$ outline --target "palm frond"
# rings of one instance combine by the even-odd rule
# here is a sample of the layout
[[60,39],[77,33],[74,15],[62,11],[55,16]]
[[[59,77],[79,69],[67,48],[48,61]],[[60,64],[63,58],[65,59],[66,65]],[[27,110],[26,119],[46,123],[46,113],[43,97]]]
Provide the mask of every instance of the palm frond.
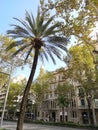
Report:
[[51,47],[49,46],[50,47],[52,52],[54,52],[52,53],[56,55],[55,56],[59,59],[61,59],[61,53],[63,52],[59,51],[61,50],[52,46]]
[[36,25],[37,33],[37,37],[40,37],[41,36],[43,32],[42,30],[44,19],[44,15],[43,17],[40,13],[40,11],[38,7],[38,11],[36,19]]
[[28,44],[27,46],[27,44],[23,46],[14,53],[13,52],[12,57],[14,57],[15,56],[26,48],[32,44]]
[[57,47],[63,51],[67,53],[68,53],[68,50],[64,45],[53,43],[54,46]]
[[19,27],[20,26],[15,25],[18,26],[13,29],[15,30],[9,30],[8,29],[7,34],[9,34],[10,37],[17,38],[29,38],[30,36],[28,32],[24,29]]
[[39,51],[39,59],[40,57],[42,64],[44,62],[44,58],[43,53]]
[[55,47],[60,49],[66,52],[67,54],[68,52],[68,50],[65,45],[68,43],[68,40],[64,37],[52,36],[54,37],[48,37],[47,40],[48,41],[50,45],[55,46]]
[[36,25],[38,26],[41,19],[41,15],[40,17],[41,13],[40,15],[40,10],[38,6],[38,8],[36,20]]
[[42,31],[44,32],[53,20],[54,18],[54,16],[50,17],[48,21],[43,25],[43,27]]
[[48,45],[45,47],[50,49],[50,50],[53,54],[54,55],[59,59],[61,60],[62,58],[62,54],[61,56],[62,52],[60,49],[49,45],[48,47]]
[[57,30],[54,30],[60,26],[60,25],[61,24],[57,23],[55,24],[50,27],[44,32],[43,37],[49,36],[50,35],[54,35],[54,33],[53,32]]
[[36,23],[32,13],[31,12],[31,16],[26,10],[26,17],[25,18],[32,30],[33,35],[37,36],[35,35],[37,34],[36,27]]
[[28,32],[32,32],[32,29],[31,28],[26,21],[22,20],[23,19],[13,18],[16,20],[21,23],[24,27],[24,29]]
[[31,46],[31,47],[27,53],[25,60],[25,62],[26,62],[31,52],[32,52],[33,46]]
[[47,41],[51,43],[55,42],[56,44],[56,42],[60,44],[64,44],[65,46],[65,42],[67,44],[69,40],[65,37],[55,36],[50,36],[52,37],[48,37],[47,40]]
[[[40,52],[41,57],[45,57],[46,61],[49,61],[48,55],[45,50],[44,50]],[[45,49],[45,48],[44,47],[44,49]]]
[[33,21],[34,28],[36,24],[33,14],[31,12],[31,17],[30,15],[31,19],[32,23]]
[[56,63],[55,59],[51,50],[52,49],[47,47],[49,46],[45,46],[46,50],[45,52],[48,54],[54,64],[56,64]]

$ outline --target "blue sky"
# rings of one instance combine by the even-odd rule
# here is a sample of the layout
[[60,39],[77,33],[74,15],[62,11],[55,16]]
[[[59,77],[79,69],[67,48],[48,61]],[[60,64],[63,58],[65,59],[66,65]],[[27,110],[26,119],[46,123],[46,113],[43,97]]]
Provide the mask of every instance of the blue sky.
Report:
[[32,11],[34,15],[36,15],[38,4],[39,6],[39,0],[0,0],[0,32],[1,34],[5,34],[6,30],[7,30],[11,27],[9,25],[14,22],[16,21],[12,19],[14,18],[12,17],[20,18],[24,18],[25,14],[25,10]]
[[[26,10],[33,13],[34,16],[36,16],[37,8],[39,4],[39,0],[0,0],[0,34],[4,34],[2,35],[6,34],[6,32],[9,28],[10,30],[10,24],[15,24],[16,21],[13,18],[13,17],[20,18],[24,19],[25,13]],[[56,69],[61,67],[66,65],[62,62],[58,60],[57,59],[57,64],[55,65],[50,61],[49,63],[45,63],[45,66],[46,70],[51,71],[56,70]],[[16,76],[20,74],[23,74],[28,78],[30,70],[27,66],[22,70],[20,69],[22,68],[17,68],[19,69],[15,70],[13,76]],[[39,69],[41,65],[39,62],[37,69],[35,77],[37,77],[39,73]]]

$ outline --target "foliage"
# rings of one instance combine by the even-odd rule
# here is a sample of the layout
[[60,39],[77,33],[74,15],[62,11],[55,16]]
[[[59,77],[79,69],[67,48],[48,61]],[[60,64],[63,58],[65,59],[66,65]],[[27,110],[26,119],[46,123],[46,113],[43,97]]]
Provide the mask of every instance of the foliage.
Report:
[[[41,0],[41,8],[45,11],[46,11],[46,9],[49,16],[52,12],[53,13],[55,14],[55,18],[54,22],[59,20],[60,21],[62,26],[61,27],[62,33],[64,33],[68,38],[69,36],[71,45],[74,44],[82,44],[86,45],[92,56],[94,62],[96,61],[93,55],[92,49],[90,47],[91,45],[94,49],[93,43],[94,45],[95,41],[91,39],[93,38],[94,33],[98,33],[97,32],[93,32],[93,29],[95,26],[96,21],[98,21],[98,1],[96,0],[64,0],[58,1],[60,0],[53,1],[55,0]],[[92,36],[91,34],[92,32]]]
[[[97,79],[98,74],[97,73],[98,69],[97,71],[96,66],[93,61],[93,58],[89,50],[88,51],[88,47],[84,45],[78,45],[80,46],[75,46],[70,49],[71,56],[72,56],[70,61],[69,68],[66,75],[68,75],[69,73],[70,78],[75,82],[77,86],[80,86],[80,89],[78,90],[83,90],[79,92],[79,96],[82,97],[86,96],[85,97],[87,101],[88,106],[89,120],[90,125],[91,123],[91,117],[92,119],[91,114],[91,105],[92,103],[92,107],[93,115],[94,116],[93,106],[93,102],[96,94],[97,96],[98,92]],[[93,116],[94,123],[95,126],[96,122],[95,124],[96,121],[95,118]],[[90,50],[93,51],[93,47],[90,47]],[[94,56],[96,59],[95,55]]]
[[[60,36],[57,34],[61,32],[59,28],[60,28],[60,23],[58,22],[54,24],[51,24],[52,20],[53,22],[54,16],[50,17],[45,23],[44,15],[45,14],[41,15],[39,9],[38,12],[36,19],[34,19],[33,15],[28,13],[27,10],[25,16],[25,21],[20,19],[15,18],[19,23],[20,21],[21,26],[17,25],[11,25],[15,27],[14,28],[13,30],[8,30],[7,32],[9,35],[10,36],[16,39],[21,38],[21,40],[17,40],[17,41],[11,43],[7,48],[8,51],[14,47],[19,47],[13,55],[14,56],[23,51],[25,58],[25,62],[31,55],[31,59],[33,54],[34,57],[34,48],[38,47],[39,51],[39,55],[42,61],[43,61],[43,56],[48,62],[49,56],[50,56],[54,64],[55,62],[55,60],[52,55],[53,54],[58,57],[57,58],[61,59],[62,51],[65,52],[67,52],[66,46],[67,40],[65,36],[60,37]],[[50,23],[51,25],[51,27],[49,27],[49,25]],[[50,49],[48,48],[49,46],[50,48]]]
[[[78,45],[74,46],[70,48],[70,52],[71,58],[69,62],[69,67],[65,74],[65,76],[67,76],[75,81],[79,81],[77,82],[81,83],[85,81],[85,77],[87,77],[87,74],[88,76],[90,72],[92,76],[94,79],[95,65],[93,62],[93,58],[89,50],[88,51],[88,47],[85,45],[80,45],[76,46]],[[90,48],[93,52],[93,48],[91,47]]]
[[12,52],[13,54],[16,50],[16,48],[15,47],[8,51],[6,51],[7,46],[11,44],[11,43],[15,41],[13,39],[8,37],[9,36],[4,36],[0,35],[0,76],[1,74],[0,78],[2,77],[2,79],[4,74],[5,77],[8,77],[3,79],[5,80],[3,80],[1,79],[4,83],[7,83],[8,82],[8,78],[10,74],[13,73],[11,71],[11,67],[14,67],[12,69],[14,70],[12,70],[13,72],[16,68],[17,67],[18,67],[23,65],[23,61],[19,56],[14,58],[14,59],[11,58]]
[[64,114],[65,115],[64,111],[64,107],[68,107],[68,106],[70,102],[70,95],[69,97],[70,93],[71,95],[72,85],[68,84],[66,81],[63,85],[59,84],[57,87],[57,91],[58,95],[57,99],[57,103],[62,109],[62,122],[64,122],[64,116],[65,118]]
[[17,83],[13,83],[13,81],[10,85],[9,93],[7,103],[7,107],[8,111],[10,111],[14,112],[16,108],[18,103],[19,103],[19,101],[18,97],[21,96],[22,96],[25,84]]
[[58,99],[57,97],[58,105],[62,107],[67,107],[69,103],[70,99],[69,94],[70,96],[71,91],[73,88],[73,86],[69,84],[67,82],[62,85],[59,84],[57,87]]
[[6,47],[12,43],[13,41],[13,39],[9,38],[10,37],[0,35],[0,59],[6,61],[11,60],[9,59],[12,52],[13,53],[15,50],[15,48],[12,49],[8,52],[6,52]]
[[[72,58],[70,61],[70,65],[69,66],[70,69],[74,75],[73,79],[74,78],[76,77],[76,80],[79,80],[82,85],[83,82],[87,82],[85,81],[89,82],[89,86],[92,81],[94,83],[97,77],[96,73],[97,71],[95,68],[95,64],[94,64],[92,56],[87,47],[87,46],[82,45],[84,46],[79,45],[81,46],[75,46],[70,49],[70,51]],[[93,50],[92,46],[90,49]],[[88,79],[89,81],[86,80]]]
[[4,74],[1,70],[0,75],[0,86],[4,86],[3,85],[8,83],[9,75],[5,73]]
[[10,57],[11,53],[15,50],[13,49],[8,52],[6,52],[6,48],[13,40],[5,36],[0,36],[0,71],[4,73],[3,74],[5,73],[5,77],[7,73],[8,75],[10,71],[10,64],[8,63],[11,63]]
[[[90,95],[90,94],[92,90],[96,91],[97,87],[97,70],[95,68],[95,64],[93,63],[93,59],[87,47],[87,46],[82,45],[84,46],[78,45],[80,46],[75,46],[70,48],[70,51],[72,58],[70,61],[69,68],[66,73],[66,75],[70,75],[68,76],[73,79],[73,80],[77,82],[78,80],[79,85],[83,86],[84,90],[85,88],[86,94],[86,95]],[[92,50],[93,50],[92,46],[91,49]]]
[[35,99],[37,103],[40,102],[41,103],[43,101],[45,94],[49,92],[49,80],[54,76],[50,75],[52,74],[48,72],[44,72],[41,68],[40,73],[36,81],[33,85],[32,88],[35,94]]
[[28,113],[32,113],[32,109],[33,105],[32,101],[29,97],[27,100],[26,109],[27,114]]
[[[82,69],[86,68],[87,70],[94,69],[94,65],[93,58],[89,50],[88,51],[88,47],[85,45],[81,45],[77,46],[74,46],[70,48],[70,52],[72,56],[72,59],[70,63],[72,64],[77,63],[78,64],[79,63],[80,64]],[[90,49],[91,50],[93,51],[93,49],[91,46]],[[85,68],[82,68],[83,67]]]

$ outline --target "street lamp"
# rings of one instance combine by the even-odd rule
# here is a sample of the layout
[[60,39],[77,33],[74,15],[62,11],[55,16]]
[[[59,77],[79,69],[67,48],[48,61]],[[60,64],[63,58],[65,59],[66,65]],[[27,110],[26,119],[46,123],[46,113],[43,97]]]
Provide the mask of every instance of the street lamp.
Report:
[[1,120],[1,127],[3,123],[4,114],[6,106],[8,96],[10,84],[12,71],[13,69],[13,62],[11,65],[10,73],[8,74],[9,76],[8,85],[6,94],[4,104],[2,113]]

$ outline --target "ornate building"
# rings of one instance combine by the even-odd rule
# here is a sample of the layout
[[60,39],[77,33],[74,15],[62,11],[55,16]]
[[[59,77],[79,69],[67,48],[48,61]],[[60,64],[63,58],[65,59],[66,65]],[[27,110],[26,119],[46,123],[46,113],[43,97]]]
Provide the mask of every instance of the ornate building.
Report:
[[[49,80],[49,92],[44,95],[44,101],[43,99],[42,104],[39,105],[37,111],[37,119],[41,119],[45,121],[53,121],[58,122],[62,121],[62,110],[60,106],[58,105],[57,100],[58,95],[57,91],[56,87],[57,89],[58,84],[63,84],[66,80],[70,82],[69,83],[73,85],[72,91],[68,94],[70,101],[68,107],[64,107],[64,115],[65,113],[64,121],[67,122],[72,122],[82,124],[93,124],[95,120],[97,125],[98,125],[98,99],[96,99],[92,100],[90,96],[89,98],[90,104],[88,105],[87,97],[82,93],[85,93],[81,86],[78,82],[75,82],[70,79],[65,79],[64,73],[65,69],[60,69],[51,73],[53,74],[53,78],[50,82]],[[95,118],[94,116],[95,114]]]

